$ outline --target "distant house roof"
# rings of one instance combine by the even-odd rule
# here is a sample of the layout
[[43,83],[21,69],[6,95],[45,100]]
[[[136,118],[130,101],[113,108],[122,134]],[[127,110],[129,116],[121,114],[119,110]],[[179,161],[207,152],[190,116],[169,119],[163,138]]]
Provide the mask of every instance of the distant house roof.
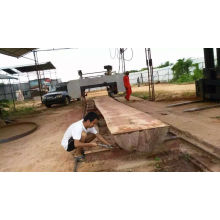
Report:
[[18,58],[34,50],[35,49],[37,48],[0,48],[0,53],[6,55]]

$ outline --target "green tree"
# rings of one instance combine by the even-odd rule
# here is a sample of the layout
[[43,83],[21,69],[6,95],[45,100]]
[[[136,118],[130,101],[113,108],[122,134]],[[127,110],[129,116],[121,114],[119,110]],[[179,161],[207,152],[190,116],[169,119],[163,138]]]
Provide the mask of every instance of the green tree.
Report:
[[138,70],[129,70],[131,71],[127,71],[130,73],[138,72]]
[[148,70],[148,68],[143,68],[139,71],[143,71]]
[[192,65],[195,67],[195,68],[193,72],[193,80],[198,80],[202,78],[203,78],[203,70],[199,68],[199,64],[197,63]]
[[[193,61],[190,58],[186,60],[185,59],[184,57],[183,59],[179,59],[172,68],[173,74],[173,81],[177,81],[180,77],[184,75],[189,76],[190,74],[190,67],[194,66],[193,65]],[[186,76],[182,77],[185,78],[185,77]]]
[[170,61],[166,61],[163,65],[163,63],[156,68],[162,68],[167,67],[172,65],[174,64],[170,63]]

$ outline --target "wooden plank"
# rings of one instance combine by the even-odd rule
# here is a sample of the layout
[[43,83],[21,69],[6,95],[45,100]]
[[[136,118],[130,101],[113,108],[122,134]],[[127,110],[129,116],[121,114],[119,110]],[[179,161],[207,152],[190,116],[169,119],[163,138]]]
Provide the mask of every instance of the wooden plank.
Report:
[[151,152],[155,149],[156,145],[160,144],[165,138],[167,134],[168,130],[168,126],[162,122],[145,113],[128,106],[116,101],[109,97],[103,96],[105,97],[99,97],[94,100],[97,108],[101,113],[105,119],[108,128],[111,134],[113,135],[116,142],[120,147],[125,149],[131,151],[135,150],[145,152]]
[[151,116],[150,115],[133,108],[116,101],[113,99],[109,97],[105,96],[94,99],[95,103],[95,104],[98,109],[102,114],[111,133],[112,134],[120,134],[132,132],[142,130],[151,129],[161,127],[165,127],[168,126],[159,120],[155,119]]
[[101,152],[111,151],[111,149],[102,148],[102,149],[91,150],[89,151],[85,151],[85,155],[93,154]]

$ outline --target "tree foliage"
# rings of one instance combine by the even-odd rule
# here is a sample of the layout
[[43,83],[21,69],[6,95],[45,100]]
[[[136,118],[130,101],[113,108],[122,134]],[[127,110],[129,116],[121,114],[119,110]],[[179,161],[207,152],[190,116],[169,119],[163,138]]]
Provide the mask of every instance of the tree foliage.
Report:
[[148,68],[143,68],[139,71],[143,71],[148,70]]
[[179,59],[172,68],[173,72],[173,78],[172,82],[179,83],[188,82],[192,82],[196,80],[200,79],[203,77],[203,73],[202,69],[199,68],[199,63],[193,64],[193,62],[190,58],[188,59]]
[[127,71],[130,73],[138,72],[138,70],[129,70],[131,71]]
[[167,62],[163,63],[156,68],[162,68],[167,67],[172,65],[174,64],[170,63],[170,61],[165,61]]
[[190,67],[194,66],[193,65],[193,61],[190,58],[185,60],[185,58],[181,59],[179,59],[172,68],[173,74],[173,80],[175,81],[179,79],[181,77],[183,77],[183,75],[189,76],[190,72]]
[[195,67],[195,68],[193,72],[193,80],[198,80],[202,78],[203,78],[203,70],[199,68],[199,64],[197,63],[192,65]]

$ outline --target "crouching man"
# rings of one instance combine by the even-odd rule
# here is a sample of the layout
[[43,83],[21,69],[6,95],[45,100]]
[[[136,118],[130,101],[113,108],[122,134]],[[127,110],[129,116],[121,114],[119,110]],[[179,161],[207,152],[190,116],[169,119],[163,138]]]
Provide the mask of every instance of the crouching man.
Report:
[[97,137],[103,144],[107,145],[111,145],[108,141],[103,138],[97,131],[94,126],[97,124],[98,120],[98,115],[94,112],[90,112],[81,120],[76,122],[69,126],[69,127],[66,131],[63,137],[61,144],[64,148],[66,151],[70,152],[74,150],[76,151],[74,156],[80,156],[84,155],[84,148],[92,147],[96,147],[98,143],[89,143]]

